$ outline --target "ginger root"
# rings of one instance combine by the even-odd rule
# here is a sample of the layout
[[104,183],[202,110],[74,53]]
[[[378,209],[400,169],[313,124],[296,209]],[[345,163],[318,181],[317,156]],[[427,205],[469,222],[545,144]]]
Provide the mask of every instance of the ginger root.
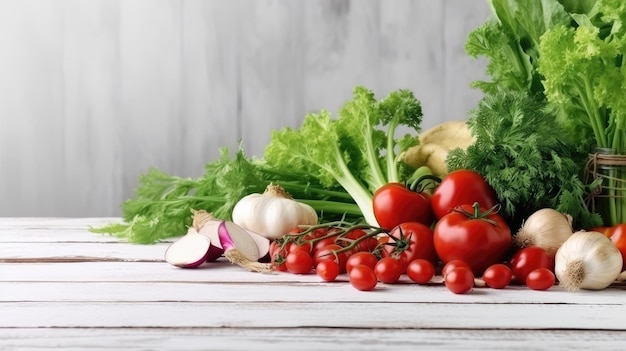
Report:
[[445,121],[420,134],[420,144],[409,149],[401,155],[401,159],[409,165],[417,168],[425,165],[429,167],[434,174],[440,176],[445,176],[448,172],[446,164],[446,159],[449,151],[458,147],[464,149],[473,144],[475,140],[470,131],[465,121]]

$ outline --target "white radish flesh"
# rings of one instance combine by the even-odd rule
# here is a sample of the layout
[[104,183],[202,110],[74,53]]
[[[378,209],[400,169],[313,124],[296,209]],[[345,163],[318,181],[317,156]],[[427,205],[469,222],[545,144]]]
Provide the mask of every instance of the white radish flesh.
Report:
[[218,231],[220,225],[223,221],[215,220],[207,220],[202,223],[199,229],[199,234],[206,236],[211,241],[211,247],[208,255],[206,261],[209,262],[214,262],[225,253],[221,243],[219,238]]
[[256,262],[262,257],[255,241],[246,230],[232,222],[228,221],[223,221],[218,228],[218,233],[221,245],[224,250],[225,256],[231,263],[239,265],[251,271],[268,273],[271,272],[271,265]]
[[196,268],[206,261],[211,245],[209,238],[196,232],[196,231],[191,228],[187,234],[170,245],[165,252],[165,260],[172,265],[183,268]]
[[253,231],[242,228],[243,229],[247,232],[250,237],[254,240],[256,245],[258,249],[259,257],[265,257],[269,252],[270,244],[270,240],[263,236]]

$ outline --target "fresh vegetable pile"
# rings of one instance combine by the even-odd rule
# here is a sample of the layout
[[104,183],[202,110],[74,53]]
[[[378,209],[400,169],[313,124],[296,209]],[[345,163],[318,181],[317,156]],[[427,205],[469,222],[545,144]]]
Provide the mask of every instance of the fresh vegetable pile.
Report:
[[[605,289],[617,280],[626,280],[626,223],[602,227],[608,220],[587,208],[586,199],[599,182],[587,184],[581,180],[588,152],[596,147],[626,150],[626,76],[622,70],[626,35],[626,4],[616,0],[583,1],[561,0],[489,0],[495,16],[469,34],[466,49],[471,56],[486,56],[491,81],[473,83],[486,94],[464,121],[447,121],[421,133],[422,105],[409,90],[398,90],[379,100],[365,87],[356,87],[350,100],[334,116],[325,110],[307,115],[300,127],[274,131],[261,159],[247,158],[241,149],[232,158],[225,148],[220,159],[206,165],[206,173],[197,179],[179,178],[153,169],[141,178],[135,197],[123,203],[124,223],[113,223],[91,231],[115,235],[140,244],[178,237],[165,252],[165,260],[176,267],[195,268],[223,258],[250,271],[268,273],[316,274],[324,281],[335,281],[344,275],[354,288],[364,291],[375,290],[377,285],[411,281],[417,284],[443,283],[454,294],[464,294],[478,287],[502,289],[512,284],[545,291],[557,283],[568,290]],[[399,137],[399,128],[411,131]],[[614,213],[620,213],[619,203],[614,205]]]

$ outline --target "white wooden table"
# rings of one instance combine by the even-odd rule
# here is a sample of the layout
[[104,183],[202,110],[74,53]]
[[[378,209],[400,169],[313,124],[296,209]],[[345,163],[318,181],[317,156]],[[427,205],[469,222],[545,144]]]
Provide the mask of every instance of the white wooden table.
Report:
[[119,242],[116,238],[88,233],[87,228],[117,219],[0,218],[0,350],[256,350],[435,350],[583,350],[626,350],[626,287],[617,285],[602,291],[568,292],[556,287],[542,293],[517,286],[501,290],[477,288],[467,295],[454,295],[438,284],[423,286],[412,284],[404,277],[402,284],[390,285],[379,284],[374,292],[360,292],[351,287],[344,277],[339,282],[323,283],[316,275],[270,274],[251,273],[225,262],[205,265],[198,269],[180,269],[163,262],[163,255],[168,243],[143,246]]

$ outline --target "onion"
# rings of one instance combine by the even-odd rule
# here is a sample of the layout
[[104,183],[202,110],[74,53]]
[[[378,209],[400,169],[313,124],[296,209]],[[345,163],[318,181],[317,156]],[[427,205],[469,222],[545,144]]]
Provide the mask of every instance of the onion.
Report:
[[535,212],[528,217],[519,230],[514,239],[514,243],[517,247],[522,248],[530,246],[537,246],[543,248],[553,258],[559,248],[573,233],[572,222],[572,218],[569,214],[565,214],[550,208],[543,208]]
[[569,290],[590,289],[595,290],[604,289],[614,282],[620,274],[622,266],[622,257],[620,252],[610,239],[601,233],[592,231],[578,231],[570,236],[557,251],[555,258],[555,274],[559,281],[559,285]]
[[170,245],[165,252],[165,260],[172,265],[183,268],[196,268],[206,261],[211,253],[210,247],[212,247],[210,239],[207,237],[198,233],[194,228],[189,228],[188,233]]

